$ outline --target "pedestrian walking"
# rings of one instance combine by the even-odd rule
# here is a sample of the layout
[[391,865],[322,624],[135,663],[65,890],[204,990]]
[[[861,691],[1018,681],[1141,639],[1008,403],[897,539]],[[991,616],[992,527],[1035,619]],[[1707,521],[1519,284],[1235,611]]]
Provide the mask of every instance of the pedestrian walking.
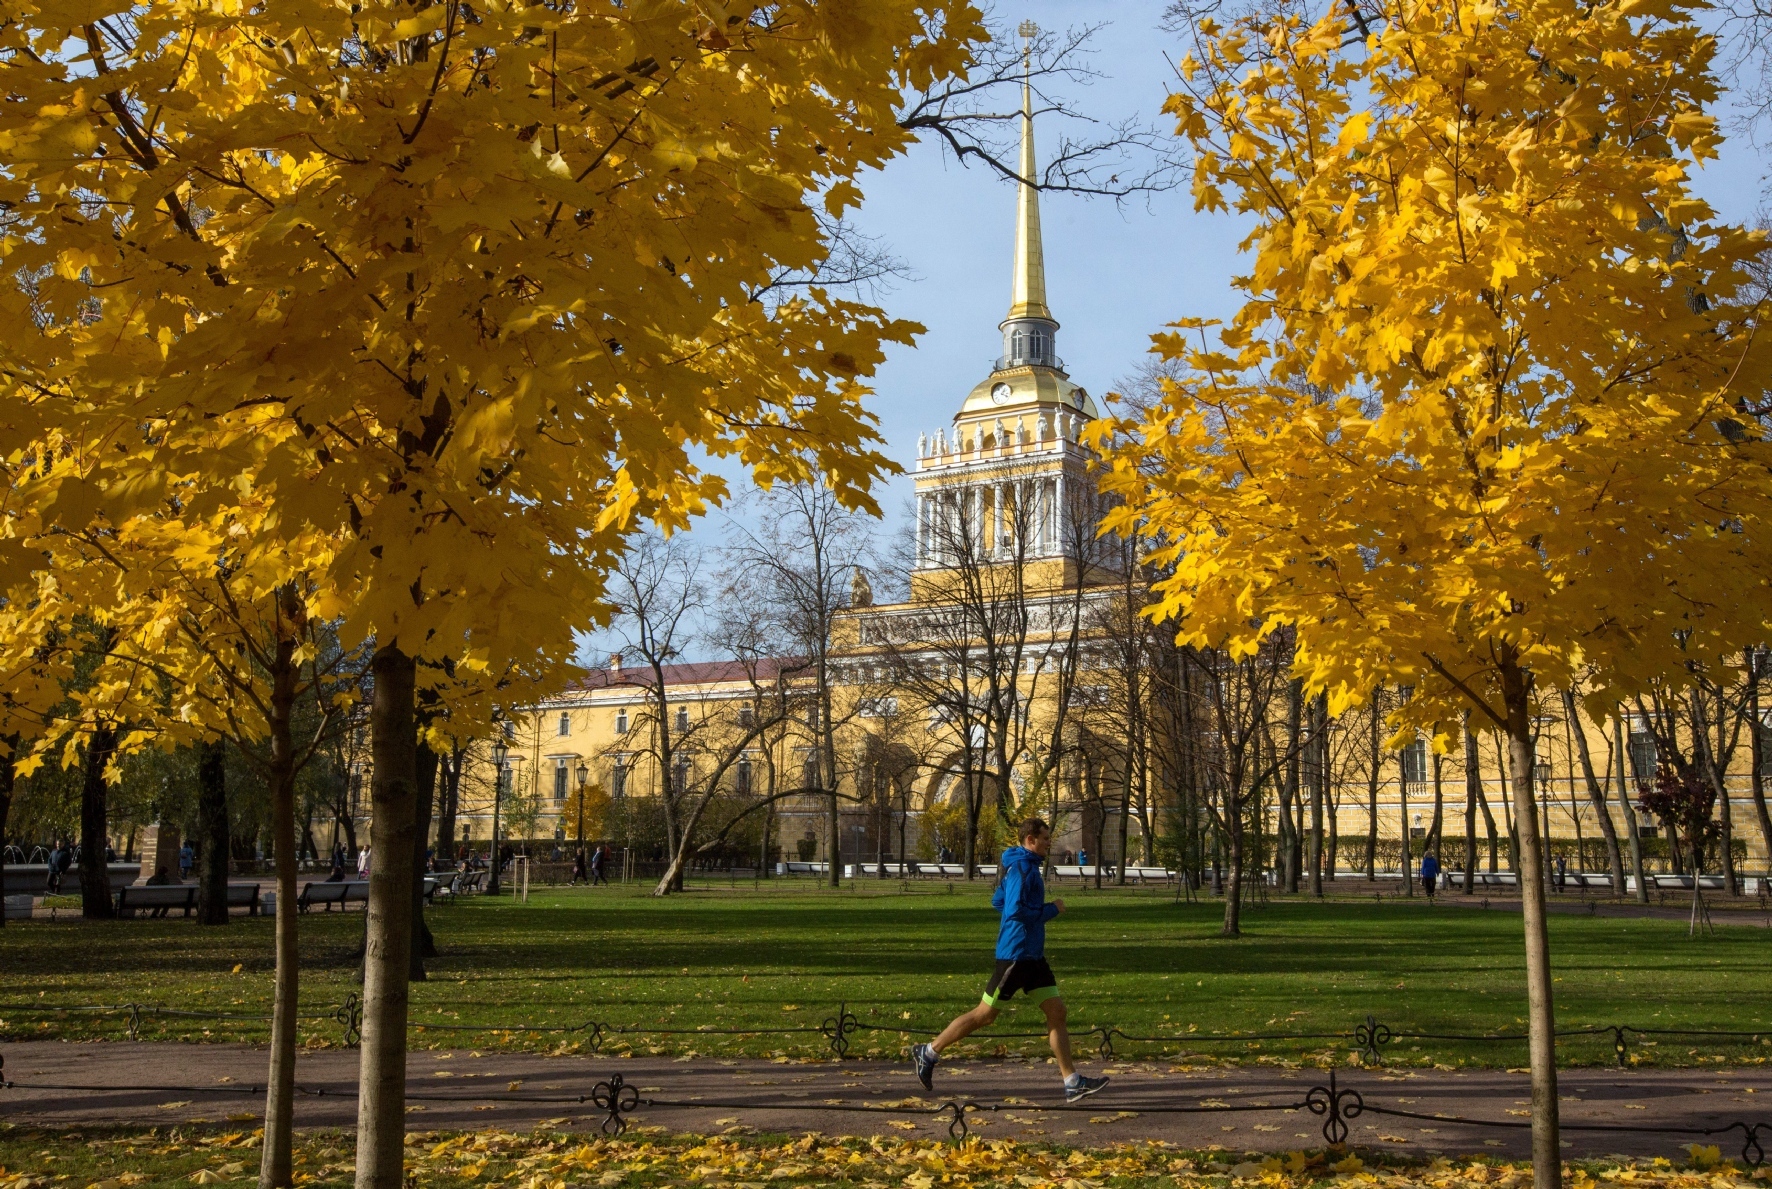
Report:
[[193,848],[189,842],[185,842],[181,847],[178,856],[180,882],[187,881],[194,866],[195,857]]
[[1420,866],[1420,878],[1426,896],[1432,901],[1436,893],[1440,870],[1440,863],[1433,851],[1423,855]]
[[997,1020],[1002,1004],[1020,991],[1043,1011],[1048,1022],[1049,1041],[1063,1081],[1066,1102],[1075,1102],[1104,1088],[1109,1078],[1084,1076],[1074,1068],[1069,1040],[1066,1009],[1044,951],[1044,926],[1066,909],[1062,899],[1046,903],[1041,872],[1051,846],[1051,832],[1045,821],[1031,817],[1018,826],[1019,844],[1004,851],[1001,862],[1002,875],[991,902],[1001,915],[995,967],[978,1006],[956,1018],[931,1042],[914,1046],[911,1055],[915,1074],[924,1089],[933,1090],[932,1077],[942,1049]]
[[571,874],[569,884],[575,885],[582,881],[587,880],[588,863],[585,848],[581,845],[575,849]]
[[600,843],[594,850],[590,860],[591,886],[595,886],[600,883],[606,885],[608,881],[605,874],[609,854],[607,846]]
[[57,839],[47,861],[45,894],[52,895],[59,895],[62,874],[68,867],[68,853],[62,840]]
[[358,881],[365,881],[369,879],[371,869],[372,857],[370,848],[364,847],[359,853],[357,864]]
[[1565,856],[1558,854],[1555,861],[1555,882],[1559,893],[1566,888],[1567,880],[1567,860]]

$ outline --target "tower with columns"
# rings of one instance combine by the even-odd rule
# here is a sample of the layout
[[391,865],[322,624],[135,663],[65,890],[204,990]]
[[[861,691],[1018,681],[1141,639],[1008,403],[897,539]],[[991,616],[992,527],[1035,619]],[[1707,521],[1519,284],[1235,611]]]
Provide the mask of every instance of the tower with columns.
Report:
[[1083,425],[1101,414],[1090,394],[1070,379],[1056,350],[1058,324],[1047,303],[1030,86],[1024,79],[1016,227],[1011,299],[1006,318],[1000,323],[1002,349],[989,374],[972,388],[948,427],[920,436],[915,476],[917,536],[913,589],[937,581],[964,557],[986,561],[996,558],[1033,562],[1053,586],[1073,583],[1094,553],[1093,532],[1100,505],[1087,467],[1092,452],[1078,440]]

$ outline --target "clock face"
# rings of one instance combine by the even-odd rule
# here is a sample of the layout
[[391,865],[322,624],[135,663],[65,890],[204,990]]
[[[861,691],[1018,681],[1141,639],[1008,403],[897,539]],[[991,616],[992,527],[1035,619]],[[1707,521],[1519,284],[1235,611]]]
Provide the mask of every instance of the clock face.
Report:
[[1008,403],[1011,398],[1013,390],[1007,382],[999,382],[991,389],[991,399],[994,404],[1001,405]]

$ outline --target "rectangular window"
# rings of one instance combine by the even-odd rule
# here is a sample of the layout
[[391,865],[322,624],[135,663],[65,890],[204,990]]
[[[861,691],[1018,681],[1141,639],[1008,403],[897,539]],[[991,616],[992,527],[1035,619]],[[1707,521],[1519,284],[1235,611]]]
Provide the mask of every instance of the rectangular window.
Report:
[[739,709],[739,723],[741,727],[749,728],[754,724],[754,712],[751,702],[744,702]]
[[688,731],[690,724],[689,713],[686,706],[678,706],[676,713],[675,728],[679,731]]
[[735,784],[736,792],[742,796],[748,796],[752,790],[752,761],[748,758],[742,758],[737,762],[735,774]]
[[1757,728],[1761,751],[1760,758],[1760,771],[1762,778],[1772,778],[1772,724],[1761,723]]
[[570,716],[566,711],[559,714],[557,732],[558,736],[563,737],[569,736],[571,731]]
[[628,768],[625,758],[617,757],[614,763],[611,776],[611,798],[620,798],[625,796],[628,773]]
[[629,716],[627,708],[622,708],[617,711],[615,722],[615,731],[619,734],[626,734],[629,729]]
[[1632,731],[1629,740],[1628,747],[1632,776],[1640,788],[1645,788],[1653,784],[1658,764],[1658,751],[1654,735],[1646,731]]
[[890,696],[861,699],[859,706],[859,712],[862,717],[876,718],[896,716],[898,710],[898,698]]
[[808,727],[815,730],[819,728],[820,722],[820,712],[818,704],[814,703],[809,708],[807,714],[807,723]]
[[674,762],[672,782],[674,792],[681,795],[687,788],[689,783],[691,768],[689,761],[683,758],[679,758]]
[[557,758],[554,773],[553,788],[554,802],[559,803],[564,802],[567,794],[569,775],[568,760],[564,758]]
[[1400,754],[1405,784],[1420,785],[1428,783],[1428,753],[1426,740],[1417,739],[1405,747]]
[[805,759],[800,763],[800,787],[804,788],[813,789],[824,787],[824,779],[820,774],[817,752],[808,752]]

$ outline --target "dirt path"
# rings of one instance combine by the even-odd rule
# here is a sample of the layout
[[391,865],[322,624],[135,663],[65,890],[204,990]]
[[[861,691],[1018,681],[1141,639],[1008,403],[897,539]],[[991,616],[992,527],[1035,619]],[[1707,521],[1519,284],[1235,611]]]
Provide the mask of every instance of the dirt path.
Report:
[[[737,1130],[844,1135],[947,1136],[954,1102],[974,1104],[964,1115],[974,1135],[1078,1144],[1147,1138],[1191,1148],[1268,1151],[1323,1147],[1322,1118],[1305,1110],[1260,1109],[1300,1103],[1328,1074],[1314,1069],[1221,1069],[1154,1062],[1087,1063],[1084,1068],[1112,1075],[1111,1087],[1079,1106],[1064,1108],[1056,1071],[1048,1064],[998,1060],[955,1061],[939,1068],[935,1095],[923,1094],[905,1065],[867,1061],[807,1063],[540,1056],[459,1050],[411,1055],[408,1108],[414,1128],[595,1129],[608,1117],[592,1101],[597,1086],[618,1076],[640,1101],[626,1119],[631,1127],[705,1133]],[[261,1117],[265,1052],[249,1045],[22,1042],[0,1045],[8,1087],[0,1091],[0,1117],[19,1125],[247,1123]],[[1563,1122],[1618,1127],[1620,1131],[1566,1133],[1565,1150],[1571,1155],[1677,1155],[1696,1138],[1660,1130],[1761,1122],[1761,1141],[1772,1137],[1772,1068],[1669,1071],[1568,1070],[1562,1075]],[[1348,1120],[1351,1143],[1418,1153],[1527,1155],[1527,1078],[1522,1072],[1337,1070],[1337,1089],[1358,1091],[1366,1107],[1412,1112],[1421,1119],[1366,1113]],[[297,1125],[307,1128],[354,1126],[357,1053],[328,1050],[303,1054],[298,1063]],[[1508,1129],[1477,1128],[1432,1116],[1455,1115],[1516,1124]],[[1740,1131],[1706,1140],[1739,1157]]]

